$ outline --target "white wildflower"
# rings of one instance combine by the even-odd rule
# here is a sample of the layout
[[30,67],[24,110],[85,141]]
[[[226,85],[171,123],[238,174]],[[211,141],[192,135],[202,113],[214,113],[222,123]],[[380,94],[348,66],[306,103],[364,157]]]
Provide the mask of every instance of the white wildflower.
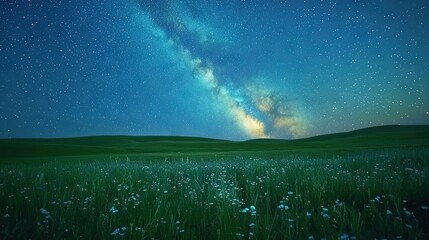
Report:
[[115,206],[112,206],[110,210],[108,211],[114,214],[118,212],[118,209],[115,208]]
[[343,234],[338,238],[341,240],[348,240],[349,239],[349,235],[345,233]]

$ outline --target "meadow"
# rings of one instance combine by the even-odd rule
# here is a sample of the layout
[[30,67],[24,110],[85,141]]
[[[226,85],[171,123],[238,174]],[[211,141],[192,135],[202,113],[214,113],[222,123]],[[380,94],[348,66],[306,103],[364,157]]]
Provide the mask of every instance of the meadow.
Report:
[[[211,148],[211,152],[194,150],[181,152],[167,148],[164,152],[149,150],[146,154],[133,152],[128,154],[113,151],[81,155],[63,150],[68,154],[32,153],[35,157],[22,156],[23,152],[17,152],[15,158],[10,148],[14,145],[22,148],[22,143],[0,142],[6,156],[0,163],[0,239],[7,239],[427,239],[429,230],[429,152],[426,132],[418,131],[413,138],[401,133],[407,141],[391,140],[399,144],[387,143],[386,148],[355,141],[353,146],[345,144],[346,140],[340,136],[322,137],[315,142],[296,143],[280,152],[278,142],[265,151],[250,151],[245,144],[263,144],[267,141],[261,141],[242,143],[244,151],[224,151],[217,145]],[[331,140],[330,149],[309,151],[308,146],[322,146]],[[171,144],[164,141],[151,144],[157,148],[169,146],[179,146],[184,143]],[[78,140],[62,140],[74,143],[60,148],[91,149],[76,145]],[[236,144],[221,141],[223,148],[239,149]],[[41,146],[25,149],[25,154],[38,150]],[[362,138],[362,131],[346,137]],[[45,148],[58,149],[59,140],[54,145]],[[198,146],[198,142],[192,145],[187,138],[186,146]],[[342,145],[331,143],[336,138]],[[99,148],[107,144],[98,142]],[[24,146],[35,146],[26,142]],[[204,146],[212,146],[205,141]]]

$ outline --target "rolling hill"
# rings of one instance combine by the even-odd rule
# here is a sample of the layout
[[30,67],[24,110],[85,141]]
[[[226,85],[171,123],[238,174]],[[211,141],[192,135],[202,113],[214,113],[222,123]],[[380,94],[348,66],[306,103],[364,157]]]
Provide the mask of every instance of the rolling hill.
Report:
[[303,139],[292,140],[272,139],[257,139],[240,142],[214,139],[191,137],[163,136],[99,136],[47,139],[0,139],[0,154],[2,159],[25,158],[59,156],[105,155],[124,154],[168,155],[181,153],[204,155],[237,152],[246,153],[263,152],[269,154],[316,154],[350,152],[386,148],[400,148],[429,147],[429,125],[415,125],[405,126],[392,125],[367,128],[348,132],[324,135]]

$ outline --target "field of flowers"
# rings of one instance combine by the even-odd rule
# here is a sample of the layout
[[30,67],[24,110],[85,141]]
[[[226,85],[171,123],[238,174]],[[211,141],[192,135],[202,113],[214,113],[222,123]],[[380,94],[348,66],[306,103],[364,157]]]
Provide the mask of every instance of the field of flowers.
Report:
[[60,159],[29,163],[0,164],[0,239],[376,239],[428,239],[429,217],[429,152],[425,149],[410,150],[394,150],[321,158],[301,156],[289,156],[268,159],[263,156],[245,157],[220,157],[216,159],[195,157],[170,157],[158,161],[122,156],[100,158],[94,161],[64,161]]

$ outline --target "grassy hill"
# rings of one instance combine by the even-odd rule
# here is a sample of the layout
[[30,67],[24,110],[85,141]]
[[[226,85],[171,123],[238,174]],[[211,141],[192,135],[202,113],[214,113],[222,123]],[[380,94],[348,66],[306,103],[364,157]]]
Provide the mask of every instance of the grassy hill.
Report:
[[429,147],[429,125],[398,126],[394,125],[368,128],[349,132],[324,135],[304,139],[292,140],[270,139],[257,139],[240,142],[203,138],[166,136],[100,136],[52,139],[0,139],[0,150],[2,159],[29,157],[101,155],[124,154],[168,155],[182,153],[191,155],[195,154],[202,155],[227,153],[236,152],[249,153],[262,152],[266,154],[326,154],[359,151],[384,148],[413,147]]

